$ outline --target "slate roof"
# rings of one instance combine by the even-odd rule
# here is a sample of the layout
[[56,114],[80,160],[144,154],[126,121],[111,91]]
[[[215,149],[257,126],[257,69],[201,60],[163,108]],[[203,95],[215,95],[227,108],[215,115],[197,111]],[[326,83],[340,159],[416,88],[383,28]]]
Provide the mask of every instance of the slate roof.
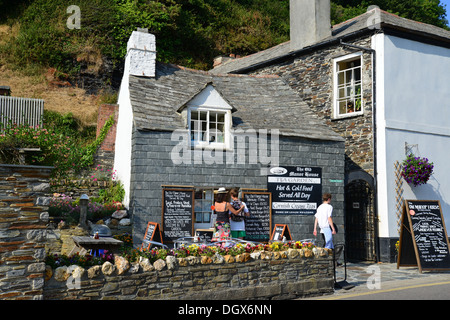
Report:
[[130,97],[136,130],[173,131],[177,129],[186,129],[186,124],[178,110],[211,83],[221,95],[236,111],[232,113],[233,129],[280,129],[280,135],[301,137],[311,139],[338,141],[345,140],[333,131],[311,111],[307,104],[287,85],[277,76],[220,75],[214,75],[210,73],[157,62],[155,78],[130,76],[129,81]]
[[[209,71],[214,74],[235,73],[244,73],[263,64],[270,64],[271,61],[296,55],[313,50],[317,46],[335,43],[339,43],[340,39],[344,40],[367,33],[368,34],[380,29],[388,33],[392,33],[406,37],[415,37],[424,41],[432,41],[436,44],[442,45],[450,48],[450,31],[431,25],[403,18],[379,9],[375,8],[361,15],[336,25],[332,27],[332,35],[324,39],[317,43],[296,51],[291,50],[290,41],[285,42],[273,47],[242,58],[230,60]],[[379,16],[378,20],[374,19]]]

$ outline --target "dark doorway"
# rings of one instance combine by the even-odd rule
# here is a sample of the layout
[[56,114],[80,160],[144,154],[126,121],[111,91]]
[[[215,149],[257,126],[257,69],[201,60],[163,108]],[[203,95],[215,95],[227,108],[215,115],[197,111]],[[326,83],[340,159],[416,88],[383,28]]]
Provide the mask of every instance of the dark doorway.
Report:
[[373,191],[370,185],[365,180],[353,180],[345,188],[345,221],[346,233],[345,231],[347,256],[348,260],[367,261],[376,261],[375,244],[375,218],[373,204]]

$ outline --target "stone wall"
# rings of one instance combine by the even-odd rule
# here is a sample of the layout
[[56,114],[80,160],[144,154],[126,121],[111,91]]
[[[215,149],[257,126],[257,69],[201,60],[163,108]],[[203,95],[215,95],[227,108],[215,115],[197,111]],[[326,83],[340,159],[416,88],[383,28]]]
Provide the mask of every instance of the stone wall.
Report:
[[[294,89],[319,117],[323,118],[331,128],[345,138],[346,172],[362,169],[373,176],[373,150],[372,113],[372,62],[370,53],[363,52],[362,80],[363,84],[363,114],[352,117],[339,119],[333,119],[333,59],[353,53],[362,51],[340,45],[328,47],[276,64],[254,71],[253,74],[275,74],[281,77]],[[371,42],[370,37],[365,37],[348,42],[355,45],[370,48]]]
[[50,182],[51,188],[51,192],[54,193],[64,194],[71,197],[75,199],[78,198],[83,194],[87,194],[90,198],[94,198],[99,196],[99,191],[102,189],[106,189],[112,186],[116,182],[109,180],[98,180],[96,181],[92,178],[85,178],[83,179],[67,179],[53,180]]
[[169,256],[165,261],[160,259],[151,265],[146,258],[139,263],[129,265],[124,258],[116,258],[114,264],[107,262],[101,266],[95,266],[86,270],[77,266],[60,267],[52,272],[48,269],[44,292],[44,300],[103,300],[107,299],[128,300],[217,300],[292,299],[300,297],[313,296],[333,293],[334,282],[332,258],[325,249],[317,248],[312,250],[300,249],[289,249],[283,252],[265,252],[240,255],[230,259],[226,256],[180,258]]
[[[246,163],[230,163],[225,159],[220,163],[209,164],[204,161],[193,161],[189,164],[174,164],[171,158],[171,152],[179,142],[171,140],[171,132],[135,131],[133,135],[133,142],[131,177],[132,182],[130,211],[133,218],[133,238],[135,245],[140,245],[148,222],[153,221],[162,224],[162,185],[181,185],[194,186],[199,189],[203,188],[235,187],[253,189],[267,189],[267,175],[263,173],[261,169],[267,169],[268,165],[259,163],[249,163],[249,147],[238,151],[245,154]],[[280,136],[278,145],[280,166],[309,166],[322,168],[322,193],[331,192],[333,196],[333,219],[340,231],[336,236],[336,241],[340,242],[344,241],[344,154],[344,142],[312,140]],[[293,240],[310,239],[313,235],[314,217],[310,215],[278,215],[272,214],[272,224],[288,224]]]
[[25,166],[11,165],[0,165],[0,299],[21,299],[25,300],[42,299],[44,285],[46,226],[44,222],[48,217],[46,213],[47,207],[36,204],[36,198],[49,191],[50,186],[48,182],[52,167]]

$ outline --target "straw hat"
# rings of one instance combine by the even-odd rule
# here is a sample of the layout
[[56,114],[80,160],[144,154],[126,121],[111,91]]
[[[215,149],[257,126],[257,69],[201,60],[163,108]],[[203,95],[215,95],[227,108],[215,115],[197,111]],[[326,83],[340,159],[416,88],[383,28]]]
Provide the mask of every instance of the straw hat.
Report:
[[227,193],[228,192],[225,188],[221,187],[222,188],[219,188],[217,193]]

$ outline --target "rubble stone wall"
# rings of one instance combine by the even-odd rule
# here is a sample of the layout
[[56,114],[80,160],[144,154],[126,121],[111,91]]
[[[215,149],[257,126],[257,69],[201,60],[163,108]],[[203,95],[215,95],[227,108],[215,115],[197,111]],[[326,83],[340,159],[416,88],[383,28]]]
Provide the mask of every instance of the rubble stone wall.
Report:
[[24,166],[16,165],[0,165],[0,300],[5,299],[30,300],[35,299],[42,299],[44,285],[46,228],[45,221],[48,217],[46,213],[47,207],[36,204],[36,199],[41,195],[49,191],[50,187],[48,180],[53,167]]
[[88,300],[203,300],[292,299],[300,297],[333,294],[333,266],[332,257],[322,253],[325,249],[315,249],[315,253],[290,248],[286,253],[262,253],[258,256],[249,257],[237,256],[234,261],[221,258],[197,257],[180,258],[168,257],[165,261],[160,259],[152,265],[145,260],[131,265],[117,256],[114,264],[107,262],[101,266],[95,266],[86,270],[77,266],[60,267],[48,273],[45,284],[44,300],[61,300],[65,299]]

